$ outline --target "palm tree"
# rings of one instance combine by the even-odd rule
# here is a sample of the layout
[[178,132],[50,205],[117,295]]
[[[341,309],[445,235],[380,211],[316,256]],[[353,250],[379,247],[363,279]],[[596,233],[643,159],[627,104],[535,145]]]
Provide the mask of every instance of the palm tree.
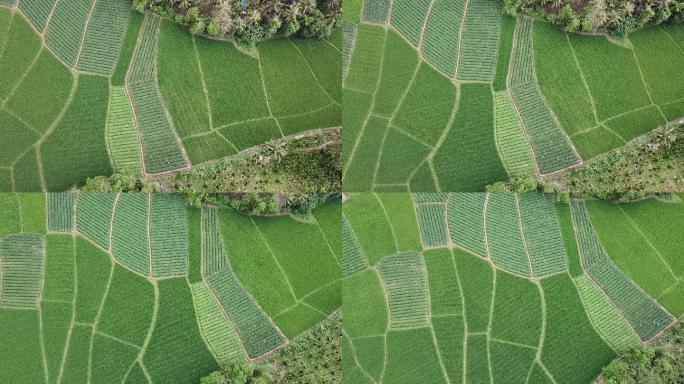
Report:
[[667,128],[667,127],[661,130],[656,133],[655,140],[658,145],[658,147],[663,148],[666,152],[674,145],[677,140],[678,136],[674,128]]
[[182,8],[186,10],[191,6],[191,0],[179,0],[178,3],[180,8]]
[[257,9],[250,9],[247,14],[246,21],[248,25],[254,26],[258,26],[261,22],[262,18],[261,12]]
[[283,10],[283,20],[284,20],[289,23],[297,19],[297,17],[301,14],[301,10],[299,8],[298,3],[294,3],[287,7]]
[[302,0],[298,3],[301,4],[301,11],[306,14],[309,13],[315,9],[316,9],[316,0]]
[[278,143],[274,141],[266,143],[264,147],[266,155],[272,160],[276,162],[276,163],[280,163],[287,154],[287,152],[282,143]]

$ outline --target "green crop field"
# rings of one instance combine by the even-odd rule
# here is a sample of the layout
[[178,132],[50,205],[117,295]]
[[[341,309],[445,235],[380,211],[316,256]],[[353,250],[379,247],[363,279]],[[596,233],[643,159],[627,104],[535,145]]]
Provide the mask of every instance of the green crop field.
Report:
[[[210,372],[234,362],[256,362],[289,345],[290,341],[327,319],[341,307],[341,203],[329,201],[305,217],[249,217],[227,208],[187,206],[180,194],[55,193],[16,194],[0,192],[0,336],[15,353],[0,352],[0,382],[31,383],[86,382],[101,383],[138,382],[157,383],[195,383]],[[285,293],[280,302],[271,296],[281,290]],[[262,268],[263,263],[272,263],[273,269]]]
[[194,166],[218,160],[277,139],[342,125],[341,109],[342,33],[334,32],[330,38],[317,40],[290,38],[262,43],[253,48],[242,47],[230,41],[211,40],[188,33],[172,22],[150,13],[143,15],[132,9],[131,0],[95,1],[26,0],[19,3],[0,1],[0,136],[6,138],[0,146],[0,191],[60,191],[83,185],[87,178],[121,173],[149,176],[189,170]]
[[684,63],[684,52],[678,42],[682,25],[658,26],[634,33],[623,41],[611,40],[604,35],[582,36],[563,32],[545,22],[525,16],[511,17],[504,14],[499,0],[430,0],[412,1],[365,0],[352,7],[356,14],[345,17],[342,78],[343,94],[344,156],[343,189],[350,192],[375,191],[482,191],[487,185],[517,177],[542,177],[567,171],[670,122],[684,117],[684,84],[681,76],[667,76],[679,72]]
[[[663,201],[653,199],[623,205],[594,201],[557,202],[552,195],[496,193],[478,194],[456,193],[359,193],[348,195],[343,205],[343,308],[344,314],[343,377],[345,383],[592,383],[616,354],[646,343],[677,321],[682,314],[681,267],[679,225],[684,218],[684,204],[678,199]],[[422,247],[409,250],[397,246],[410,230],[421,239]],[[386,203],[412,200],[413,211],[398,204]],[[661,292],[650,289],[665,280]]]

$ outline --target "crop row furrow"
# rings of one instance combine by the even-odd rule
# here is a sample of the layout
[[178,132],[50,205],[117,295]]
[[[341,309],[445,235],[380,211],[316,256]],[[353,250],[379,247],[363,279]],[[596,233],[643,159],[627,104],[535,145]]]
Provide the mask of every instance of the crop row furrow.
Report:
[[37,305],[41,295],[42,279],[45,255],[45,246],[43,237],[35,234],[14,234],[0,239],[0,256],[2,271],[2,279],[0,289],[0,304],[9,306],[26,307],[32,307]]
[[390,327],[395,328],[427,326],[429,315],[427,287],[427,279],[422,257],[419,253],[408,252],[397,254],[383,258],[377,266],[379,272],[382,278],[389,305],[390,319]]
[[449,196],[448,206],[447,210],[448,214],[447,218],[449,227],[449,231],[452,242],[460,245],[482,256],[487,256],[487,251],[485,246],[484,231],[484,221],[485,195],[481,193],[456,193]]

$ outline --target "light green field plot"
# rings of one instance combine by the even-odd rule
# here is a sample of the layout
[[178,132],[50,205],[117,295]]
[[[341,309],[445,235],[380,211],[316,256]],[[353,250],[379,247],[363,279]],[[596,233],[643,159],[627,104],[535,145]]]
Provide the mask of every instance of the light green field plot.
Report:
[[353,50],[355,49],[353,44],[356,38],[357,28],[356,24],[348,22],[343,22],[343,35],[344,43],[343,41],[342,62],[342,78],[346,77],[348,73]]
[[491,81],[494,77],[497,64],[497,58],[500,28],[501,24],[500,20],[501,14],[500,4],[493,0],[469,0],[466,14],[461,27],[461,40],[458,67],[456,75],[459,80]]
[[362,13],[362,17],[364,21],[383,24],[387,21],[389,6],[391,2],[390,0],[368,0],[360,3],[363,3]]
[[447,216],[451,241],[481,255],[487,255],[485,243],[484,228],[484,220],[486,197],[484,194],[472,193],[458,193],[456,194],[450,194],[448,200]]
[[[0,230],[0,334],[16,351],[0,360],[0,381],[25,382],[17,365],[31,367],[32,383],[86,382],[179,383],[196,382],[222,365],[246,362],[275,352],[340,309],[342,289],[340,259],[342,237],[340,231],[341,203],[333,201],[315,209],[309,217],[248,217],[227,208],[187,207],[181,195],[133,193],[0,194],[0,209],[5,227]],[[280,274],[250,281],[256,275],[245,273],[260,267],[254,256],[260,253],[272,261],[274,269],[261,271]],[[281,289],[290,297],[277,308],[271,295]],[[209,270],[203,268],[211,256],[216,258]],[[299,239],[291,245],[286,240],[293,236]],[[20,335],[25,341],[17,346]],[[10,330],[19,333],[10,337]]]
[[531,261],[527,244],[524,239],[521,225],[518,196],[512,194],[504,193],[493,193],[489,195],[486,217],[486,225],[488,249],[494,263],[501,268],[511,272],[525,276],[529,276],[531,272]]
[[667,81],[662,73],[675,73],[684,62],[678,25],[651,28],[632,34],[630,44],[618,45],[603,36],[587,36],[566,33],[528,16],[503,16],[500,2],[487,0],[381,1],[362,1],[361,14],[346,21],[343,84],[345,96],[343,119],[345,127],[343,189],[349,192],[413,191],[483,191],[487,185],[517,177],[538,177],[563,173],[684,115],[684,97],[680,80]]
[[83,193],[78,198],[76,212],[77,212],[76,225],[79,232],[80,232],[104,248],[109,250],[111,232],[113,208],[118,197],[113,193]]
[[138,134],[136,127],[132,108],[129,100],[123,87],[119,86],[111,89],[109,110],[107,120],[107,137],[108,149],[111,156],[114,168],[118,172],[124,172],[137,173],[141,172],[141,151]]
[[592,322],[599,332],[605,339],[608,344],[616,351],[623,351],[633,346],[638,345],[639,341],[638,336],[630,326],[628,322],[621,316],[618,309],[588,276],[584,275],[575,280],[580,296]]
[[530,145],[523,129],[518,113],[509,98],[506,92],[500,91],[495,93],[495,136],[498,150],[501,156],[501,160],[509,175],[518,176],[532,175],[536,173],[537,169]]
[[433,4],[425,26],[422,43],[421,50],[425,58],[446,74],[455,75],[459,57],[459,46],[460,42],[459,31],[462,20],[465,10],[465,2],[458,0],[436,0]]
[[150,266],[151,262],[150,255],[149,230],[149,205],[150,196],[147,194],[120,194],[115,208],[112,226],[111,248],[113,256],[118,261],[127,267],[146,276],[150,274]]
[[[412,198],[420,228],[412,229],[419,234],[429,228],[421,217],[421,208],[433,206],[448,209],[450,241],[437,248],[423,241],[422,251],[396,253],[392,250],[394,238],[385,238],[387,253],[376,262],[365,264],[357,238],[368,236],[377,226],[344,222],[343,250],[357,254],[343,260],[344,362],[344,383],[378,383],[387,381],[403,383],[445,382],[458,383],[527,382],[542,383],[592,383],[605,365],[619,353],[646,342],[672,324],[680,312],[668,312],[679,300],[669,293],[679,290],[678,282],[667,278],[668,271],[648,272],[648,267],[656,262],[639,243],[649,241],[666,260],[681,260],[674,255],[680,247],[676,227],[684,216],[678,199],[663,200],[649,199],[638,203],[618,205],[596,201],[556,203],[551,195],[495,193],[481,194],[397,194]],[[387,194],[351,194],[342,207],[345,217],[369,214],[368,206],[353,202],[360,197],[372,202],[371,195],[385,202]],[[622,250],[616,246],[621,238],[640,265],[641,276],[632,277],[620,264]],[[656,276],[674,284],[665,296],[640,288]],[[639,231],[626,233],[622,226],[635,226]],[[385,204],[386,217],[393,217],[391,209]],[[378,236],[374,248],[382,249]]]
[[192,292],[196,310],[199,320],[200,330],[210,349],[218,361],[225,364],[235,361],[240,361],[245,359],[245,354],[240,343],[237,333],[223,311],[218,302],[209,289],[202,281],[191,285]]
[[186,209],[183,204],[183,196],[171,194],[151,194],[149,227],[151,262],[151,272],[153,276],[175,276],[187,274],[188,246]]
[[400,253],[383,259],[377,266],[385,288],[390,316],[390,328],[407,328],[425,326],[428,322],[428,311],[427,280],[424,266],[421,259],[421,255],[416,253]]
[[229,264],[219,226],[217,209],[206,208],[202,210],[202,231],[203,235],[202,240],[202,256],[203,274],[207,276],[226,268]]
[[420,204],[415,206],[420,225],[423,241],[426,246],[443,246],[447,245],[449,237],[446,220],[446,206],[443,204]]
[[114,0],[103,2],[95,2],[92,9],[76,66],[79,70],[108,75],[112,73],[115,68],[121,46],[124,40],[129,19],[130,4],[126,0]]
[[380,193],[378,197],[392,226],[393,232],[397,241],[397,247],[399,251],[417,251],[421,249],[420,235],[415,232],[418,225],[415,209],[410,195],[397,193]]
[[73,227],[74,215],[74,209],[76,202],[77,194],[72,192],[64,192],[62,193],[52,193],[47,195],[47,227],[49,231],[64,232],[71,232]]
[[42,288],[41,283],[45,260],[45,245],[42,236],[34,234],[15,234],[3,237],[0,241],[0,258],[2,262],[2,284],[0,294],[0,304],[12,307],[28,307],[35,306],[40,298]]
[[239,47],[231,42],[196,37],[171,22],[150,14],[143,15],[133,9],[129,0],[95,1],[25,0],[15,7],[13,2],[0,2],[0,135],[13,135],[12,145],[0,146],[0,191],[59,191],[82,186],[88,178],[109,175],[115,172],[144,176],[188,170],[194,165],[221,159],[273,140],[308,131],[341,126],[341,110],[342,32],[336,31],[328,39],[311,40],[286,39],[260,44],[254,49]]
[[563,239],[553,203],[550,196],[539,194],[521,194],[518,203],[521,216],[521,224],[531,262],[533,276],[541,276],[556,273],[565,270],[567,262]]
[[70,66],[74,66],[80,56],[83,39],[93,5],[93,1],[89,0],[80,0],[76,1],[64,2],[58,1],[53,9],[45,35],[45,41],[48,47],[52,49],[56,56]]
[[344,218],[342,225],[342,240],[343,244],[342,265],[342,273],[344,277],[368,266],[368,262],[363,253],[363,251],[356,238],[346,218]]

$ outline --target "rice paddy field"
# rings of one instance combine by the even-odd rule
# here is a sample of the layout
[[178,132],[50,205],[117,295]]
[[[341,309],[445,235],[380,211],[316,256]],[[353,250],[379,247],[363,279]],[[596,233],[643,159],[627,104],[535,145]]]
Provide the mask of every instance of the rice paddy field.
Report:
[[344,191],[396,191],[482,191],[486,185],[516,177],[529,176],[540,178],[564,172],[619,147],[648,132],[684,117],[684,77],[678,76],[684,63],[684,43],[680,24],[651,27],[619,41],[604,35],[582,35],[565,33],[544,22],[524,16],[512,17],[503,14],[499,0],[363,0],[347,6],[345,13],[343,59]]
[[3,342],[0,363],[0,383],[198,383],[202,377],[233,362],[256,362],[289,345],[291,340],[326,319],[341,307],[341,285],[340,201],[327,202],[307,218],[242,216],[231,209],[186,206],[181,196],[171,194],[45,193],[0,194],[0,338]]
[[286,39],[266,42],[254,48],[239,47],[230,42],[196,37],[182,30],[173,22],[152,14],[143,15],[131,9],[131,0],[94,1],[25,0],[0,3],[0,135],[7,138],[0,148],[0,191],[63,191],[83,184],[87,178],[120,172],[147,177],[190,169],[194,166],[227,157],[272,140],[341,125],[341,31],[320,40]]
[[628,348],[648,343],[678,321],[683,312],[681,241],[676,224],[684,220],[684,203],[679,196],[620,205],[598,201],[558,202],[552,195],[496,193],[351,193],[343,204],[343,380],[350,383],[593,383],[608,362]]

